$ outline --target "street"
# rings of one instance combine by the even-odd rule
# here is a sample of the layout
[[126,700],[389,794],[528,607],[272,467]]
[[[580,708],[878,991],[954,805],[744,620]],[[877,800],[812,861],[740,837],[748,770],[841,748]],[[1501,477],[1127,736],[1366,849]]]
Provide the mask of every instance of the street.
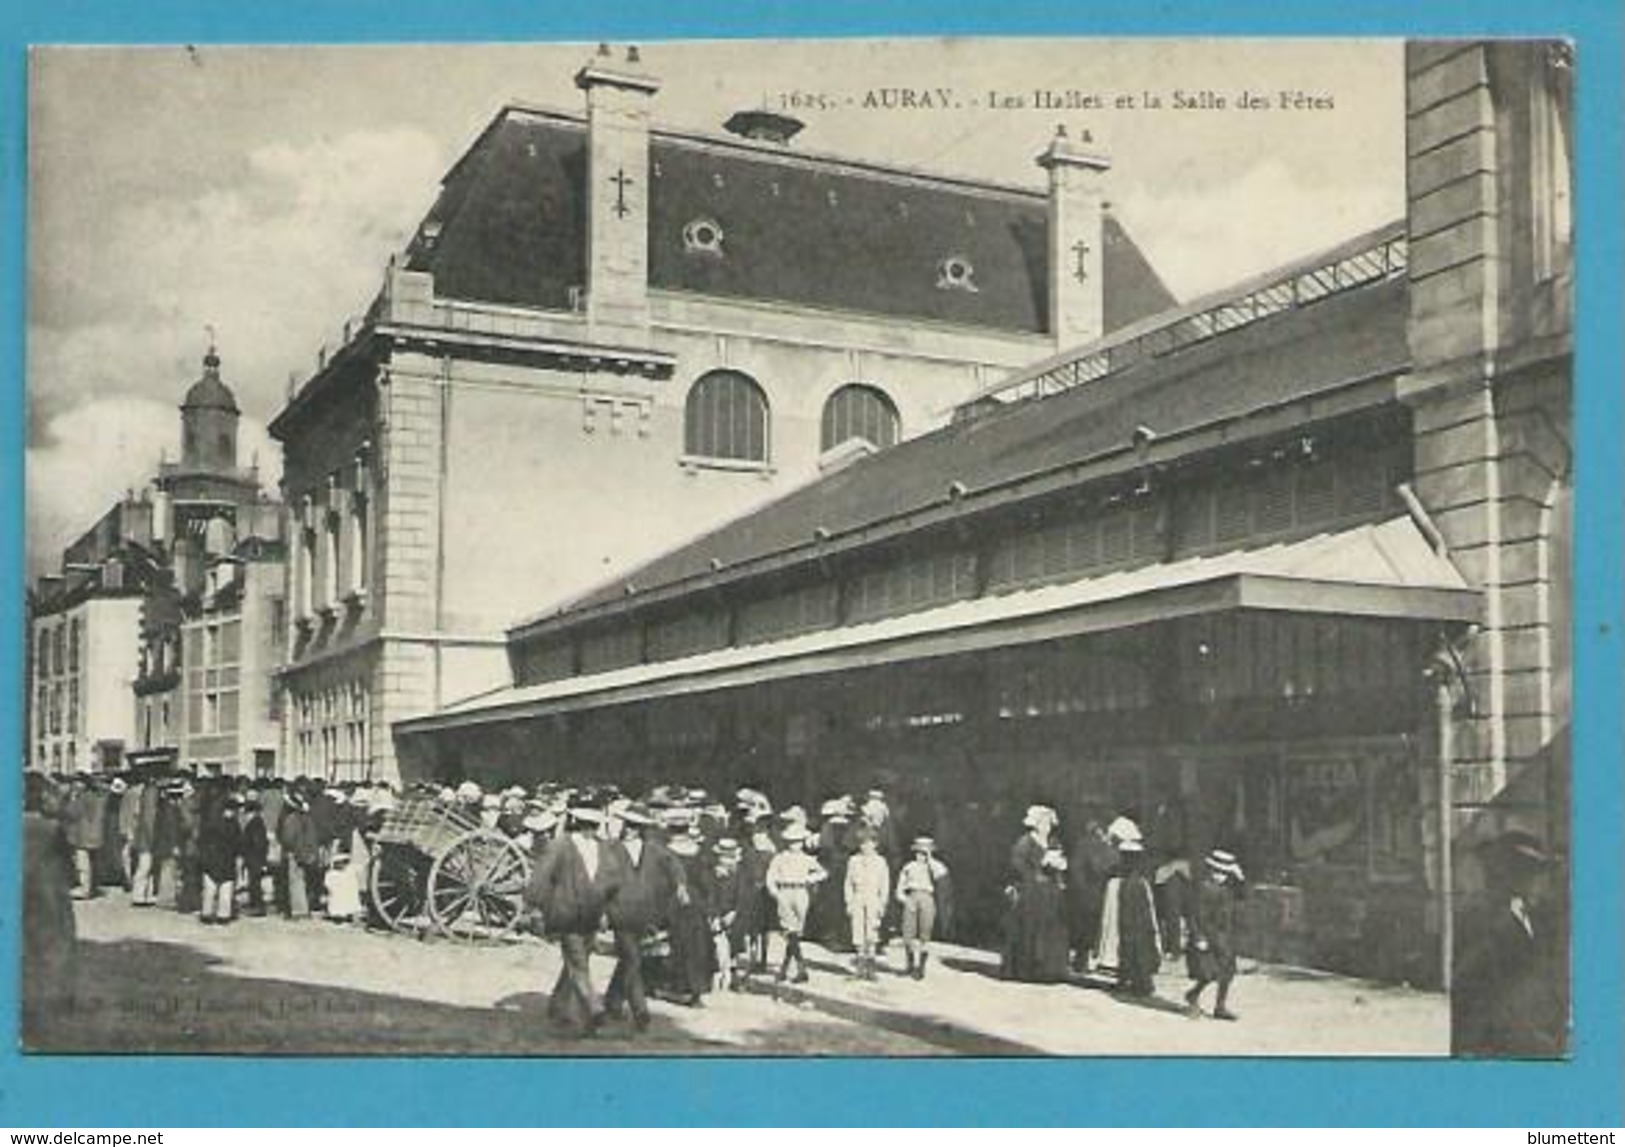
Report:
[[[555,947],[535,940],[483,947],[376,932],[317,920],[243,919],[223,929],[169,911],[131,908],[122,892],[76,905],[80,941],[78,987],[72,999],[38,1003],[25,1012],[24,1047],[36,1052],[527,1055],[1358,1055],[1423,1056],[1448,1054],[1448,1003],[1442,995],[1284,967],[1245,967],[1232,998],[1240,1023],[1190,1019],[1177,1002],[1186,982],[1181,961],[1167,960],[1155,1000],[1129,1002],[1091,982],[1039,985],[1001,981],[993,954],[944,945],[924,983],[884,972],[877,983],[851,980],[840,958],[812,948],[812,983],[793,989],[756,982],[749,991],[712,993],[698,1009],[654,1001],[652,1027],[641,1034],[612,1021],[592,1040],[565,1039],[549,1029],[544,1007],[559,964]],[[612,962],[597,957],[592,970],[599,989],[608,982]]]

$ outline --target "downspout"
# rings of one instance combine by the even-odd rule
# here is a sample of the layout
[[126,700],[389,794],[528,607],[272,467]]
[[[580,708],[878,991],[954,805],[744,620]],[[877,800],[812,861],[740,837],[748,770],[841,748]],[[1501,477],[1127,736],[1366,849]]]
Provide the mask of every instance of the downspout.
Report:
[[434,640],[432,644],[433,676],[432,710],[438,710],[442,705],[444,690],[443,652],[439,636],[445,630],[446,513],[448,502],[449,462],[449,423],[452,367],[450,355],[443,355],[440,366],[438,415],[439,419],[434,600]]
[[1448,659],[1441,655],[1436,661],[1432,677],[1434,681],[1438,771],[1438,889],[1440,921],[1441,982],[1445,992],[1450,993],[1453,977],[1454,928],[1453,913],[1452,775],[1451,764],[1454,759],[1454,705]]

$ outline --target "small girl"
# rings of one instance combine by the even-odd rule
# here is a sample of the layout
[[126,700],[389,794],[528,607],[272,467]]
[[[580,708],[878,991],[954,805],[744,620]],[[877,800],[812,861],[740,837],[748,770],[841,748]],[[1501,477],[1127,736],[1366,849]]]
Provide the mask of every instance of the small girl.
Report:
[[1237,899],[1244,882],[1244,874],[1234,855],[1227,851],[1215,848],[1206,856],[1204,877],[1197,885],[1190,922],[1190,943],[1187,955],[1188,970],[1194,984],[1184,995],[1191,1018],[1201,1017],[1200,997],[1207,984],[1216,982],[1217,988],[1213,1019],[1235,1021],[1238,1017],[1227,1008],[1229,990],[1236,971],[1236,957],[1233,940]]

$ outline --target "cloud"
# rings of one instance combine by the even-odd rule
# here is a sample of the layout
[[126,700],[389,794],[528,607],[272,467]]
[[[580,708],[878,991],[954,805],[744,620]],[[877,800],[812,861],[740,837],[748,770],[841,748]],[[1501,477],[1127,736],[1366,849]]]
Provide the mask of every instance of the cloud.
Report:
[[[225,374],[245,411],[268,419],[284,400],[289,372],[310,373],[318,345],[335,339],[344,319],[363,310],[377,290],[388,255],[400,249],[436,192],[444,165],[439,146],[426,132],[403,128],[349,133],[305,143],[270,143],[247,152],[247,177],[225,189],[201,182],[196,193],[119,201],[80,228],[65,225],[76,215],[98,214],[69,191],[44,204],[33,251],[33,305],[38,317],[30,329],[29,391],[34,435],[76,406],[118,393],[174,403],[199,373],[207,323],[217,329]],[[52,151],[44,152],[38,181],[46,196],[57,196],[64,183],[50,168]]]
[[[56,569],[62,549],[95,523],[126,490],[143,490],[155,475],[160,457],[179,458],[180,416],[175,404],[131,395],[113,395],[89,400],[49,420],[45,445],[28,447],[26,462],[27,502],[27,559],[31,577]],[[281,478],[281,452],[260,420],[245,416],[239,425],[239,462],[244,465],[257,461],[263,487],[274,492]]]
[[[1402,181],[1391,180],[1362,183],[1316,181],[1275,158],[1250,167],[1236,178],[1218,184],[1192,179],[1161,186],[1130,185],[1122,187],[1115,208],[1154,266],[1181,301],[1216,290],[1403,217],[1405,207]],[[1270,225],[1259,225],[1266,215]]]

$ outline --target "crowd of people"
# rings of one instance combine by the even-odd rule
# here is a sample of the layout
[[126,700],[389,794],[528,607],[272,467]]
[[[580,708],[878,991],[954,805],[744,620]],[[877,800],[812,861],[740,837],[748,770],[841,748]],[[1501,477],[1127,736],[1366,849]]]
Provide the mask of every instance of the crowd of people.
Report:
[[[57,856],[74,898],[90,898],[121,887],[135,906],[195,913],[204,923],[225,927],[244,914],[381,923],[366,891],[377,832],[399,803],[428,801],[513,838],[531,859],[521,910],[524,926],[557,942],[564,959],[549,1011],[566,1029],[585,1035],[620,1014],[645,1027],[651,994],[695,1007],[712,991],[742,988],[753,976],[794,983],[810,979],[803,941],[850,956],[850,976],[871,981],[885,971],[925,980],[935,938],[954,932],[954,876],[930,835],[902,836],[882,789],[828,798],[812,817],[801,804],[777,808],[763,791],[744,787],[723,800],[693,786],[661,785],[635,798],[612,787],[574,788],[558,783],[488,792],[470,780],[456,786],[331,783],[134,769],[115,776],[27,777],[41,857]],[[1227,1001],[1235,967],[1236,912],[1246,881],[1234,854],[1215,848],[1199,863],[1149,847],[1135,810],[1089,819],[1067,849],[1054,808],[1033,804],[1009,853],[1000,974],[1011,981],[1060,982],[1079,974],[1105,975],[1128,996],[1148,996],[1164,959],[1185,955],[1193,983],[1185,1004],[1197,1016],[1206,986],[1217,986],[1213,1017],[1234,1020]],[[592,987],[588,956],[607,947],[617,959],[600,1008]],[[900,940],[902,967],[885,964],[885,952]]]
[[252,780],[242,776],[201,775],[188,771],[135,768],[109,776],[81,772],[64,778],[29,772],[26,797],[42,816],[59,828],[54,847],[67,861],[72,899],[92,899],[117,888],[127,893],[133,906],[195,913],[206,924],[225,926],[244,915],[262,916],[273,910],[297,919],[323,911],[335,919],[360,919],[361,909],[357,874],[365,870],[369,836],[395,797],[389,786],[365,784],[326,785],[308,778]]

